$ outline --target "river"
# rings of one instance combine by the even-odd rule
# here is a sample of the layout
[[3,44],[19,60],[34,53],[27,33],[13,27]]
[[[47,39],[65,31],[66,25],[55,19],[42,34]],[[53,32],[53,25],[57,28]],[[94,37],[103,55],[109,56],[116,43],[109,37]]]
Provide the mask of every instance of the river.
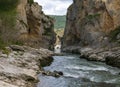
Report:
[[38,87],[120,87],[120,77],[119,72],[120,74],[120,69],[106,65],[106,64],[99,62],[88,61],[84,59],[80,58],[79,59],[79,55],[75,55],[67,54],[64,56],[53,56],[54,60],[50,66],[44,67],[45,70],[54,71],[54,70],[61,71],[65,74],[64,75],[58,78],[57,78],[50,76],[45,76],[39,75],[40,81],[38,85]]

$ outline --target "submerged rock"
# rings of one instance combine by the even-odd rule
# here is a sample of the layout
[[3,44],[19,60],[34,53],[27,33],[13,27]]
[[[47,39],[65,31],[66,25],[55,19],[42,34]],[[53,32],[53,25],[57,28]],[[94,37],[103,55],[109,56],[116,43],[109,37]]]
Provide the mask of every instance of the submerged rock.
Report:
[[39,72],[43,75],[56,77],[59,77],[63,75],[63,72],[59,71],[52,71],[54,72],[48,71],[41,71],[43,72]]

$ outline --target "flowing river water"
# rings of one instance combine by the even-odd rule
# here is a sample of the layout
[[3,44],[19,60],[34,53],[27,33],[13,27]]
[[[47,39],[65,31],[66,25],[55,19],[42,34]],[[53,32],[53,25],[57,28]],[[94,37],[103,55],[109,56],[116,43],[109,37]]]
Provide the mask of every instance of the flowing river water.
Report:
[[50,66],[44,67],[45,70],[54,71],[54,70],[58,71],[62,71],[64,74],[64,75],[58,78],[56,78],[51,76],[47,76],[39,75],[40,80],[40,84],[39,82],[38,87],[120,87],[120,77],[119,72],[120,74],[120,69],[106,65],[106,64],[99,62],[88,61],[84,59],[80,58],[79,59],[79,55],[75,55],[67,54],[64,56],[53,56],[54,60]]

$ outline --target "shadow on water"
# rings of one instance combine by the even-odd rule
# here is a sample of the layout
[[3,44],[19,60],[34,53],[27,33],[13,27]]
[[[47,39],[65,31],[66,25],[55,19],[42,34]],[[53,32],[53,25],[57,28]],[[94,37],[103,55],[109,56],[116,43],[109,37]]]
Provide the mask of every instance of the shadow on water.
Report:
[[51,65],[43,68],[46,70],[53,71],[55,70],[60,71],[61,71],[65,74],[59,78],[57,78],[50,76],[45,76],[39,75],[40,81],[40,82],[37,87],[120,87],[120,75],[117,74],[120,72],[120,69],[116,68],[114,68],[103,63],[97,62],[90,62],[86,60],[79,58],[79,55],[72,55],[68,54],[64,56],[55,56],[53,57],[54,59]]

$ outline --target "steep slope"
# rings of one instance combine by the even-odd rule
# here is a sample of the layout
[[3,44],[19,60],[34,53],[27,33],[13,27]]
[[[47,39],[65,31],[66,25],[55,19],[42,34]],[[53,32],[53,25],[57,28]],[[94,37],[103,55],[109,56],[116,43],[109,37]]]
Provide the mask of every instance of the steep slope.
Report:
[[120,15],[120,1],[118,0],[74,0],[74,3],[68,8],[67,19],[66,27],[63,42],[63,47],[72,46],[72,45],[87,46],[98,47],[104,46],[102,47],[110,45],[110,42],[108,41],[115,39],[113,40],[118,39],[120,38],[116,38],[117,34],[120,32],[119,29],[120,31],[119,25],[120,27],[120,19],[119,21]]
[[[9,28],[10,23],[8,26],[7,24],[8,28],[6,28],[6,30],[7,34],[9,31],[9,34],[5,35],[5,32],[2,30],[5,30],[4,26],[2,24],[1,27],[1,40],[5,43],[25,44],[30,46],[35,47],[37,48],[42,47],[50,49],[53,49],[53,46],[55,42],[55,37],[53,20],[52,18],[44,14],[42,10],[42,7],[40,6],[32,0],[18,0],[18,4],[14,8],[15,12],[16,12],[12,20],[11,19],[8,21],[4,21],[7,22],[11,22],[15,21],[14,26],[10,27]],[[1,16],[1,23],[5,23],[4,22],[2,18]],[[3,12],[6,13],[9,11],[7,10],[5,11]],[[9,0],[11,1],[13,0]],[[7,43],[6,41],[7,39]],[[11,13],[11,10],[10,11]]]
[[[63,51],[76,52],[81,54],[81,57],[87,58],[89,60],[106,61],[107,63],[108,64],[119,67],[120,63],[119,61],[120,59],[119,54],[120,56],[120,50],[119,46],[120,38],[120,0],[73,0],[73,4],[68,8],[67,17],[66,26],[63,39],[62,42],[62,49]],[[114,59],[114,63],[113,61]]]

